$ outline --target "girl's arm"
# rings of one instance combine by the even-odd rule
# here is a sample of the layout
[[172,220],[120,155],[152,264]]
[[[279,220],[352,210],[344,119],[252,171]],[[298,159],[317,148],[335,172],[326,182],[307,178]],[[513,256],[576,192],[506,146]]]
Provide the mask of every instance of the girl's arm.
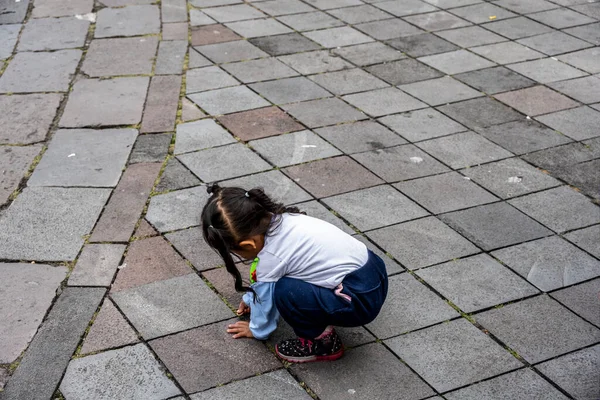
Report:
[[261,340],[266,340],[269,336],[277,327],[279,317],[279,313],[274,303],[274,295],[275,282],[258,282],[252,285],[256,295],[256,300],[252,293],[248,292],[243,297],[244,302],[251,308],[250,321],[249,328],[255,338]]

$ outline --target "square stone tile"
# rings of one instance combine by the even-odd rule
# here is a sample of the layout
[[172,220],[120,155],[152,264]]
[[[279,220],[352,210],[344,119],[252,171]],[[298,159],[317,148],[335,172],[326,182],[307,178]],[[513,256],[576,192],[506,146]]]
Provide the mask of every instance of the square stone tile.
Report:
[[395,88],[387,88],[343,96],[343,99],[369,115],[375,117],[427,107],[427,105],[419,101],[399,90]]
[[313,200],[311,196],[299,186],[286,176],[280,170],[275,170],[246,176],[225,181],[222,185],[247,188],[248,191],[253,188],[260,187],[272,198],[287,205],[309,200]]
[[242,144],[233,144],[220,147],[207,149],[199,152],[185,154],[178,156],[178,159],[196,175],[205,182],[211,182],[235,177],[271,169],[271,166]]
[[336,98],[315,100],[296,104],[284,105],[284,110],[301,122],[311,128],[337,124],[343,122],[362,120],[367,118],[366,115],[352,107],[343,101]]
[[182,106],[181,104],[181,120],[184,122],[192,121],[206,117],[206,115],[192,102],[185,97],[181,99]]
[[600,47],[596,45],[596,47],[579,51],[577,52],[566,54],[558,57],[560,60],[585,71],[596,74],[600,72]]
[[438,391],[446,391],[520,367],[522,364],[490,338],[465,319],[460,319],[387,340],[386,344],[406,363]]
[[555,291],[551,295],[551,296],[576,313],[597,326],[600,326],[600,315],[596,312],[600,301],[598,294],[600,290],[600,279],[595,279],[590,281]]
[[[478,24],[484,23],[493,20],[500,20],[515,17],[515,14],[505,9],[489,3],[479,3],[476,4],[458,8],[452,8],[449,12],[473,23]],[[493,16],[496,18],[489,18]]]
[[[354,235],[356,232],[333,212],[326,207],[317,200],[313,200],[305,203],[297,204],[298,208],[302,211],[306,212],[307,215],[316,218],[326,221],[340,229],[346,233],[352,235]],[[356,239],[362,238],[363,237],[355,236]],[[389,262],[393,262],[387,256]],[[361,241],[366,244],[364,240]]]
[[[227,326],[236,320],[233,319],[226,321],[195,329],[152,341],[151,346],[187,393],[200,391],[235,380],[239,380],[282,367],[277,359],[263,344],[256,340],[232,340],[231,335],[226,332]],[[206,368],[207,365],[220,366],[219,368]],[[216,295],[210,294],[216,299]],[[207,287],[201,282],[202,286]]]
[[600,330],[587,323],[546,295],[542,295],[485,312],[477,315],[475,320],[483,326],[526,360],[532,363],[540,362],[549,358],[569,352],[596,342],[600,339]]
[[401,85],[438,77],[443,76],[443,74],[413,59],[407,58],[401,60],[372,66],[366,69],[367,71],[393,85]]
[[[79,0],[66,3],[55,0],[39,0],[35,2],[35,6],[31,14],[32,18],[64,16],[71,16],[77,14],[85,14],[91,12],[93,7],[93,1],[85,0]],[[25,12],[27,7],[28,2],[25,3]]]
[[421,217],[428,215],[428,212],[419,206],[402,194],[390,186],[383,185],[336,196],[325,199],[324,202],[361,231],[365,231]]
[[428,288],[406,272],[389,278],[389,287],[388,296],[380,313],[374,321],[366,326],[380,339],[384,339],[421,328],[459,316],[459,314],[442,299]]
[[243,2],[240,0],[191,0],[190,3],[195,7],[201,8],[210,7],[214,7],[224,5],[235,4]]
[[578,141],[588,139],[593,137],[600,136],[600,132],[598,129],[600,122],[600,112],[585,106],[541,116],[536,118],[539,121],[561,133],[566,135]]
[[539,22],[557,29],[562,29],[585,24],[596,22],[596,20],[584,15],[566,8],[555,9],[537,13],[529,14],[528,17]]
[[599,19],[600,19],[600,5],[594,3],[590,3],[588,4],[584,4],[572,6],[570,8],[576,11],[594,18]]
[[461,172],[478,184],[489,190],[501,198],[505,199],[561,185],[559,181],[517,158],[508,159],[484,165],[466,169]]
[[74,261],[84,241],[84,236],[90,233],[110,194],[110,189],[70,188],[32,187],[24,190],[4,213],[0,223],[0,238],[5,245],[0,248],[0,258],[11,260],[65,261]]
[[419,58],[420,61],[433,67],[445,73],[450,75],[494,66],[495,64],[480,57],[465,50],[456,51],[440,54],[427,56]]
[[[519,17],[515,18],[493,22],[486,24],[485,28],[513,40],[520,39],[526,37],[547,33],[552,31],[553,29],[539,23],[524,17]],[[511,1],[515,0],[508,0]]]
[[74,74],[82,54],[82,50],[61,50],[53,52],[25,52],[16,54],[0,78],[0,93],[52,92],[57,91],[67,91],[73,74]]
[[526,78],[502,66],[499,66],[455,75],[454,78],[488,94],[496,94],[502,92],[520,89],[536,85],[535,81]]
[[226,114],[269,106],[268,102],[244,86],[233,87],[192,94],[188,97],[206,111],[212,115],[219,115]]
[[540,292],[487,254],[480,254],[475,256],[452,261],[417,271],[418,275],[439,292],[462,310],[468,313],[487,308],[495,305],[512,301],[533,295]]
[[471,182],[463,176],[454,172],[437,175],[408,181],[399,183],[394,186],[402,192],[434,214],[438,214],[442,213],[471,207],[496,201],[497,198],[483,189]]
[[[380,344],[374,343],[348,351],[338,363],[321,363],[299,364],[292,367],[294,373],[312,389],[320,398],[329,399],[337,399],[347,397],[349,388],[353,388],[355,397],[360,398],[395,398],[401,400],[406,400],[426,397],[434,393],[418,376],[396,358],[393,354]],[[394,382],[394,385],[380,384],[380,382]]]
[[434,5],[440,8],[445,9],[463,6],[474,4],[482,2],[482,0],[424,0],[426,1],[430,4]]
[[316,43],[297,33],[291,33],[291,34],[271,36],[251,39],[250,42],[272,56],[277,56],[319,49],[320,47]]
[[131,36],[135,36],[151,34],[156,34],[160,32],[160,19],[158,6],[154,5],[132,5],[122,8],[105,8],[98,11],[97,15],[95,33],[96,38]]
[[319,51],[307,52],[278,57],[279,60],[291,67],[303,75],[318,73],[335,71],[343,69],[352,68],[352,64],[345,61],[341,58],[333,54],[326,50]]
[[365,237],[359,234],[355,234],[353,237],[358,240],[365,244],[367,248],[380,257],[384,262],[386,269],[388,275],[392,275],[400,273],[405,271],[405,269],[389,255],[387,254]]
[[163,2],[161,2],[161,18],[162,22],[187,22],[188,18],[186,0],[166,0]]
[[597,171],[600,166],[600,160],[593,160],[593,161],[576,164],[566,167],[556,172],[558,178],[563,180],[570,185],[574,186],[581,190],[581,192],[596,199],[596,200],[600,199],[599,183]]
[[413,57],[418,57],[435,54],[458,50],[459,47],[430,33],[424,33],[420,34],[413,34],[413,35],[396,38],[387,42],[391,46]]
[[167,232],[200,225],[200,213],[196,212],[203,207],[209,197],[205,186],[199,186],[191,188],[175,191],[160,195],[153,196],[150,201],[147,213],[145,218],[160,232]]
[[163,75],[180,74],[182,73],[185,59],[188,48],[188,44],[187,40],[167,41],[161,41],[156,59],[156,63],[154,71],[155,75]]
[[24,3],[20,4],[16,2],[8,2],[4,1],[2,4],[2,9],[0,9],[2,12],[0,19],[0,24],[13,24],[22,23],[26,16],[29,5],[29,1],[25,1]]
[[343,8],[332,10],[328,13],[349,24],[355,24],[390,18],[391,15],[376,8],[370,5],[362,5],[360,6]]
[[600,245],[596,239],[598,237],[597,234],[600,233],[600,225],[596,225],[594,226],[579,230],[570,232],[564,236],[566,239],[598,258],[600,258]]
[[259,2],[253,5],[258,8],[262,11],[272,16],[278,16],[290,14],[294,14],[315,11],[314,8],[298,0],[271,0],[269,1]]
[[174,154],[179,154],[191,152],[208,148],[233,143],[237,141],[223,128],[210,118],[202,120],[180,124],[177,127],[175,147]]
[[36,157],[42,149],[42,145],[35,145],[31,146],[6,146],[0,147],[0,169],[3,173],[0,177],[0,205],[8,201],[12,193],[17,190],[23,178],[28,172],[31,165]]
[[85,43],[90,23],[84,20],[80,20],[73,17],[64,17],[62,18],[54,18],[32,19],[25,25],[19,41],[17,51],[43,51],[82,47]]
[[77,261],[75,268],[70,275],[68,285],[71,286],[102,286],[109,287],[120,264],[126,246],[121,244],[90,244],[85,246]]
[[423,33],[424,31],[398,18],[376,21],[356,25],[355,28],[378,40],[386,40]]
[[559,31],[555,31],[543,34],[518,40],[518,42],[526,46],[551,56],[570,52],[587,48],[592,46],[591,44]]
[[252,38],[282,34],[292,33],[293,31],[281,23],[274,19],[253,19],[255,20],[242,21],[229,23],[225,25],[242,36],[248,38]]
[[20,32],[22,27],[22,24],[12,24],[10,25],[6,25],[0,26],[0,35],[2,39],[0,39],[0,60],[8,58],[12,55],[15,46]]
[[219,121],[237,137],[246,141],[272,136],[304,129],[304,127],[296,122],[286,113],[276,107],[269,107],[237,113],[219,117]]
[[520,14],[527,14],[540,11],[557,8],[560,6],[545,0],[532,0],[525,2],[518,0],[500,0],[495,3],[500,6]]
[[532,194],[516,199],[511,200],[510,203],[520,210],[557,232],[562,232],[586,226],[600,222],[600,213],[597,205],[595,205],[584,196],[567,186],[551,189],[541,192]]
[[595,24],[590,24],[582,26],[566,29],[563,31],[572,35],[591,43],[597,46],[600,45],[600,36],[598,33],[598,28],[600,25],[600,23],[593,23]]
[[443,215],[439,218],[444,222],[486,251],[539,238],[550,235],[552,232],[516,209],[505,203],[494,203]]
[[401,114],[380,118],[379,121],[407,139],[412,142],[416,142],[467,130],[468,129],[459,124],[432,108],[414,111]]
[[234,41],[242,38],[230,29],[220,24],[216,24],[214,25],[209,25],[197,27],[192,27],[191,32],[191,46],[198,46]]
[[283,172],[311,194],[318,198],[326,197],[355,190],[373,186],[383,183],[378,177],[374,175],[368,170],[347,156],[343,156],[316,161],[309,163],[286,168]]
[[336,27],[344,25],[344,23],[321,11],[313,12],[293,15],[278,17],[277,19],[296,30],[302,32],[316,29],[320,29]]
[[379,149],[367,152],[355,154],[353,157],[386,181],[393,182],[425,176],[448,171],[449,169],[442,164],[413,145],[405,145],[383,149]]
[[102,77],[118,75],[126,75],[151,74],[158,44],[158,37],[136,37],[134,38],[100,39],[92,40],[89,47],[81,70],[90,77]]
[[598,102],[600,102],[600,76],[588,76],[586,77],[578,78],[560,82],[556,82],[549,84],[550,87],[574,99],[587,104]]
[[451,102],[464,100],[483,96],[483,94],[446,75],[445,77],[417,82],[399,86],[399,88],[417,98],[431,105],[435,106]]
[[536,59],[545,57],[545,55],[514,42],[502,42],[483,46],[475,47],[470,50],[499,64],[507,64]]
[[315,132],[332,144],[344,152],[348,154],[377,149],[385,148],[407,143],[405,140],[388,129],[372,121],[363,121],[354,123],[344,124],[323,128],[316,129]]
[[74,86],[59,124],[64,127],[109,126],[138,124],[141,120],[144,103],[149,82],[149,77],[131,77],[106,80],[88,79],[77,81]]
[[522,115],[507,107],[499,102],[494,100],[489,97],[483,97],[475,99],[451,104],[438,107],[438,110],[442,112],[468,127],[472,129],[483,128],[490,126],[523,119]]
[[322,30],[313,31],[304,33],[305,36],[324,47],[329,48],[359,44],[373,41],[373,39],[354,29],[346,26],[347,27],[339,27]]
[[497,99],[508,105],[529,116],[534,116],[553,112],[571,108],[577,107],[578,103],[562,95],[543,86],[536,86],[534,87],[517,90],[496,95]]
[[587,74],[558,61],[550,58],[532,61],[510,65],[507,67],[527,77],[542,83],[547,83],[584,76]]
[[322,10],[326,10],[330,9],[346,7],[359,5],[363,4],[358,0],[307,0],[306,2],[315,7]]
[[[478,253],[479,249],[435,217],[428,217],[368,232],[368,236],[392,255],[396,260],[409,269],[413,270],[453,259]],[[391,297],[395,292],[389,291]],[[392,321],[384,321],[388,323]]]
[[[190,26],[200,26],[207,25],[216,24],[217,22],[201,11],[197,9],[190,9]],[[164,38],[164,33],[165,27],[163,23],[163,36]],[[186,24],[185,23],[187,29],[187,22]]]
[[192,48],[192,49],[189,50],[188,69],[203,67],[212,65],[212,62],[203,56]]
[[201,227],[194,227],[166,234],[165,236],[178,252],[198,270],[203,271],[214,268],[225,263],[216,252],[204,242],[202,231]]
[[429,12],[438,10],[437,8],[427,3],[423,2],[419,0],[391,0],[393,1],[375,2],[375,6],[392,14],[398,17]]
[[195,47],[196,50],[215,63],[233,62],[237,61],[268,57],[268,54],[264,52],[249,42],[242,40],[228,42],[204,45]]
[[[203,272],[203,276],[208,280],[213,287],[213,290],[216,290],[222,298],[222,299],[226,301],[230,307],[235,307],[236,310],[242,299],[242,293],[236,291],[232,282],[232,275],[227,272],[226,268],[224,266],[211,269]],[[236,266],[241,275],[244,284],[249,284],[249,272],[248,274],[249,267],[246,265],[241,263],[237,263]],[[211,252],[215,255],[215,251],[209,248]],[[201,237],[200,235],[200,240],[204,240]],[[223,262],[221,259],[221,265]]]
[[258,140],[250,142],[250,146],[270,162],[279,167],[283,167],[307,162],[339,155],[342,153],[315,134],[308,130],[305,130],[292,133]]
[[208,67],[191,69],[186,72],[186,93],[195,93],[210,90],[239,85],[239,81],[237,80],[217,66],[210,66]]
[[321,87],[305,77],[294,77],[265,82],[251,84],[249,87],[274,104],[284,104],[316,99],[320,98],[331,97],[331,93]]
[[176,277],[113,293],[111,297],[126,316],[146,340],[226,319],[233,313],[206,284],[195,273]]
[[204,8],[203,12],[212,18],[221,23],[260,18],[266,16],[263,13],[247,4],[242,4],[238,5],[231,5],[220,7],[208,8]]
[[341,95],[381,88],[390,86],[388,84],[359,68],[351,69],[327,73],[311,76],[310,79],[322,86],[334,94]]
[[[369,43],[333,49],[333,53],[346,59],[358,66],[363,66],[387,62],[405,58],[405,56],[400,52],[380,42],[373,42]],[[317,71],[321,73],[326,71]]]
[[158,162],[163,162],[167,155],[173,134],[147,134],[147,135],[139,135],[134,145],[129,159],[128,164]]
[[477,26],[469,26],[467,27],[437,32],[435,34],[455,44],[464,48],[476,46],[479,46],[506,41],[503,37]]
[[267,58],[263,59],[229,64],[222,65],[222,68],[244,83],[249,83],[267,80],[285,78],[299,75],[298,73],[275,58]]
[[547,170],[553,173],[558,174],[566,168],[575,164],[592,160],[600,157],[600,139],[592,139],[581,143],[573,143],[548,149],[531,154],[525,155],[524,159],[540,168]]
[[57,186],[68,187],[72,186],[95,187],[115,187],[118,182],[137,135],[137,131],[133,129],[111,129],[102,131],[94,130],[60,130],[55,133],[46,152],[28,182],[28,186]]
[[462,27],[470,25],[472,24],[447,12],[443,11],[432,12],[432,13],[410,16],[403,18],[407,21],[427,31],[432,32],[442,30]]

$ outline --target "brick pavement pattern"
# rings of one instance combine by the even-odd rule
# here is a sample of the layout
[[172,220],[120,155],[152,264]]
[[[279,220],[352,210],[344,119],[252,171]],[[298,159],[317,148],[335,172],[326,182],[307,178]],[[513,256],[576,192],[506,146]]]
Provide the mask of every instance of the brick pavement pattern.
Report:
[[[311,399],[599,399],[600,391],[600,0],[0,0],[0,399]],[[384,259],[390,276],[390,295],[378,319],[364,327],[339,329],[349,351],[336,363],[285,366],[273,354],[273,344],[293,333],[284,321],[267,342],[231,339],[225,330],[240,299],[218,257],[202,242],[199,216],[209,182],[261,188],[284,203],[293,204],[355,236]]]

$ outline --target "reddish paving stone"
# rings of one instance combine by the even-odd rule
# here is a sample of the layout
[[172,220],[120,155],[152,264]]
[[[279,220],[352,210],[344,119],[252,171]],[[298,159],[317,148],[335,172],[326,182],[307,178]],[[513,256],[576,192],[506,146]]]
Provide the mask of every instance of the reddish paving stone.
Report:
[[304,129],[304,127],[292,119],[288,114],[276,107],[270,107],[230,114],[219,118],[220,122],[236,136],[246,141],[277,135],[284,133],[298,131]]
[[136,231],[135,232],[134,237],[140,238],[149,237],[153,237],[158,235],[158,233],[146,220],[142,218],[138,227]]
[[226,321],[202,327],[159,339],[150,342],[151,346],[186,392],[191,393],[200,391],[232,381],[241,379],[276,369],[282,366],[273,354],[263,344],[256,340],[234,339],[226,332],[227,325],[236,322],[235,318]]
[[162,40],[188,40],[188,24],[185,22],[180,22],[178,23],[167,23],[162,25]]
[[[243,293],[236,291],[234,285],[234,279],[232,275],[227,272],[226,268],[223,267],[203,272],[204,277],[210,282],[219,293],[222,296],[229,302],[231,306],[237,308],[242,299]],[[245,285],[249,285],[249,267],[241,263],[236,265],[241,274],[244,284]]]
[[241,37],[225,26],[218,24],[202,26],[192,28],[191,37],[191,42],[192,46],[198,46],[233,41],[242,39]]
[[201,271],[211,269],[224,264],[223,260],[220,257],[214,250],[205,243],[202,235],[202,231],[199,226],[174,232],[164,235],[179,252],[184,257],[197,269]]
[[0,144],[28,144],[43,141],[54,118],[62,97],[62,94],[30,94],[26,95],[20,95],[0,96],[0,127]]
[[42,148],[41,144],[26,147],[8,146],[0,147],[0,204],[5,203],[14,190],[16,190],[23,177],[28,170],[31,164]]
[[331,158],[291,167],[285,169],[284,172],[305,189],[316,197],[325,197],[381,184],[383,181],[379,178],[350,158],[346,156]]
[[136,333],[120,313],[110,299],[107,298],[104,303],[83,343],[81,350],[81,354],[86,354],[112,348],[120,347],[129,344],[135,343],[139,341]]
[[496,95],[496,98],[506,104],[524,113],[529,116],[536,116],[576,107],[580,104],[556,92],[543,86],[537,86],[532,88],[528,88]]
[[182,106],[181,121],[186,122],[196,120],[206,117],[206,114],[199,109],[195,104],[186,98],[182,98]]
[[130,165],[123,174],[121,180],[115,189],[112,196],[103,213],[90,239],[91,242],[127,242],[131,236],[152,188],[160,170],[162,165],[161,163],[141,163]]
[[90,244],[85,247],[80,256],[74,269],[69,278],[68,285],[73,286],[102,286],[109,287],[117,270],[126,246],[121,244]]
[[152,133],[173,131],[175,123],[181,86],[181,76],[175,75],[169,75],[167,76],[154,76],[151,81],[148,95],[142,121],[141,130],[142,133]]
[[162,237],[154,237],[133,242],[130,246],[123,264],[112,287],[113,292],[135,287],[154,282],[168,279],[188,274],[192,271],[185,262]]

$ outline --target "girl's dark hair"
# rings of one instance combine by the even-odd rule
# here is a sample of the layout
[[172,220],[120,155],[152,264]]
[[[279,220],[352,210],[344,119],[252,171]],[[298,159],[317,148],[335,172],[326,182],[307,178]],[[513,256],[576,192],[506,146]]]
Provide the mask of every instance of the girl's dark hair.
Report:
[[235,288],[237,292],[249,291],[254,292],[251,288],[243,285],[241,274],[235,265],[231,252],[239,248],[238,243],[255,235],[263,234],[267,236],[273,233],[279,225],[282,213],[301,213],[297,207],[286,207],[281,203],[276,203],[260,188],[255,188],[248,191],[238,187],[221,187],[216,184],[207,186],[207,191],[211,195],[202,211],[202,227],[204,239],[209,246],[216,250],[224,261],[226,269],[235,279]]

